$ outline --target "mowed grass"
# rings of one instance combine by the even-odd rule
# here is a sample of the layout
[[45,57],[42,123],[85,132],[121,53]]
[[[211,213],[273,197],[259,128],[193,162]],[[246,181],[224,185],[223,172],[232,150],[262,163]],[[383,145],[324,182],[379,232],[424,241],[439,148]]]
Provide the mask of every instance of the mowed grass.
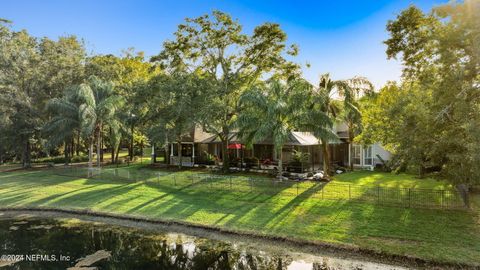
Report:
[[[0,206],[39,206],[72,209],[89,209],[99,211],[142,216],[167,220],[173,220],[250,232],[301,239],[351,245],[396,254],[418,257],[443,262],[465,263],[480,266],[480,220],[478,212],[394,207],[388,207],[371,203],[357,203],[346,200],[323,199],[311,195],[316,194],[323,184],[312,184],[307,188],[298,188],[292,183],[275,186],[266,179],[264,189],[269,189],[269,193],[257,193],[258,189],[247,184],[237,189],[217,188],[215,178],[207,183],[190,176],[202,174],[209,176],[205,171],[152,171],[133,166],[128,170],[140,177],[132,181],[119,177],[101,177],[90,179],[58,175],[50,170],[5,172],[0,174]],[[357,184],[381,184],[382,175],[392,186],[403,185],[403,181],[424,181],[413,178],[398,178],[396,182],[390,174],[366,172],[356,172],[338,176],[335,181],[357,182]],[[249,175],[236,175],[222,182],[225,187],[229,187],[230,181],[248,183],[245,179],[260,177]],[[149,175],[151,181],[138,181],[142,175]],[[441,186],[447,184],[440,182],[430,182]],[[300,196],[292,196],[298,192]]]
[[366,171],[356,171],[337,175],[333,178],[336,183],[343,183],[359,185],[378,185],[382,187],[397,188],[410,188],[431,189],[440,190],[453,189],[452,185],[444,180],[441,180],[427,177],[425,178],[419,178],[414,175],[403,173],[398,174]]

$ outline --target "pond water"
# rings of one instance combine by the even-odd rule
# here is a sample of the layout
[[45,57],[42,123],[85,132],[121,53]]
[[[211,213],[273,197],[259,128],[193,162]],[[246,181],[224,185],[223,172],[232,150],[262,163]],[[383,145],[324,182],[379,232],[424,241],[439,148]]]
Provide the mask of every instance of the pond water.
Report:
[[131,224],[108,224],[98,219],[86,220],[52,217],[45,218],[26,214],[10,216],[0,213],[0,257],[0,270],[7,269],[68,269],[72,270],[115,269],[276,269],[406,269],[401,267],[353,259],[298,252],[296,248],[273,244],[258,239],[238,238],[230,238],[218,239],[175,232],[168,228],[150,224],[136,225],[134,229]]

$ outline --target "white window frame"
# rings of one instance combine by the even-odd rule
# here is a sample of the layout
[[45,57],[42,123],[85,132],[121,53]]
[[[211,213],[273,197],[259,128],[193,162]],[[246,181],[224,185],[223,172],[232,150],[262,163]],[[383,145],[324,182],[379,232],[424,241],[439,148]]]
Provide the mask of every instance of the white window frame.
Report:
[[[356,165],[362,165],[362,149],[361,145],[353,145],[352,148],[352,156],[353,164]],[[357,162],[358,160],[358,164]]]
[[373,164],[373,147],[371,145],[363,148],[363,159],[364,165],[368,166],[372,166]]

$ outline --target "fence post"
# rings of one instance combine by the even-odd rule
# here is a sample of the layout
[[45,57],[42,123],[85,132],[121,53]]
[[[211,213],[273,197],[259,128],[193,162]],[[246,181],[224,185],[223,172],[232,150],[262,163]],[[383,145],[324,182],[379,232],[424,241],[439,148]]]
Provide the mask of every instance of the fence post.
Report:
[[297,181],[296,190],[297,188],[297,197],[299,194],[299,181]]
[[441,207],[444,208],[444,204],[445,190],[441,190]]
[[411,188],[409,188],[408,191],[408,195],[409,209],[411,206]]
[[348,188],[349,186],[349,200],[351,200],[351,185],[349,184]]
[[377,189],[377,203],[380,203],[380,187],[378,184]]

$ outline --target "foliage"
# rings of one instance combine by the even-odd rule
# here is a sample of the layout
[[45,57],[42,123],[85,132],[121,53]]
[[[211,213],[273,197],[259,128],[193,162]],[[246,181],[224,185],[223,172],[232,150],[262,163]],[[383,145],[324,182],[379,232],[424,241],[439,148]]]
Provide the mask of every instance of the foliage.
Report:
[[9,24],[2,21],[0,25],[0,116],[0,139],[8,143],[1,143],[0,156],[3,151],[11,151],[22,158],[24,168],[30,166],[31,158],[31,152],[36,149],[37,154],[42,149],[45,141],[40,131],[46,120],[45,107],[49,99],[60,97],[65,88],[72,84],[79,83],[83,78],[83,61],[85,57],[85,50],[82,42],[78,41],[76,37],[72,36],[59,37],[57,41],[46,38],[38,39],[31,36],[24,30],[16,32],[11,29]]
[[284,83],[276,80],[272,80],[265,85],[259,83],[255,87],[244,92],[240,99],[241,113],[238,118],[239,135],[246,143],[249,148],[254,143],[265,140],[272,140],[275,152],[278,156],[279,172],[280,176],[282,172],[282,162],[283,146],[291,136],[292,132],[297,130],[299,120],[303,113],[303,106],[305,102],[305,97],[308,93],[311,86],[304,81],[291,81]]
[[118,57],[113,55],[98,55],[88,58],[86,69],[87,75],[93,75],[105,81],[111,81],[114,85],[115,94],[122,96],[125,102],[116,111],[116,122],[112,123],[114,127],[108,133],[108,139],[110,146],[116,150],[112,152],[116,159],[118,159],[119,146],[123,139],[124,143],[129,138],[129,154],[132,158],[135,152],[133,150],[135,145],[139,147],[145,145],[145,141],[136,139],[143,139],[147,129],[148,129],[146,121],[147,108],[144,104],[148,102],[149,97],[148,88],[151,78],[161,73],[161,69],[146,61],[142,52],[135,52],[133,47],[123,52],[122,56]]
[[292,155],[291,160],[288,164],[288,171],[292,172],[299,172],[301,173],[305,171],[303,170],[309,166],[305,163],[309,160],[310,155],[311,154],[296,150],[293,150],[293,154]]
[[256,157],[246,157],[245,156],[244,161],[246,165],[246,168],[249,168],[260,167],[260,160]]
[[310,102],[304,108],[304,114],[298,126],[304,131],[308,131],[313,133],[315,137],[322,141],[323,169],[327,176],[332,171],[330,162],[328,146],[329,143],[338,141],[338,137],[333,130],[333,124],[339,113],[340,108],[333,98],[336,89],[335,85],[336,85],[335,81],[331,80],[329,74],[320,75],[320,81],[318,87],[312,87],[309,95],[310,97]]
[[298,162],[302,163],[307,162],[310,156],[310,154],[308,153],[296,150],[294,150],[292,156],[292,160]]
[[362,137],[365,142],[378,140],[384,143],[386,147],[400,157],[405,166],[416,166],[421,176],[431,167],[439,167],[444,176],[456,183],[472,184],[480,182],[480,169],[478,161],[479,130],[480,78],[480,4],[476,1],[466,1],[462,3],[452,3],[434,8],[428,16],[414,6],[403,11],[396,20],[388,22],[387,29],[390,33],[390,38],[385,42],[388,46],[387,53],[390,58],[400,56],[405,67],[402,84],[390,84],[383,88],[378,96],[372,100],[373,106],[366,108],[364,122],[366,129]]
[[[272,76],[291,77],[298,72],[298,66],[287,60],[286,55],[296,55],[297,51],[296,45],[287,50],[285,42],[287,37],[278,24],[266,23],[255,27],[253,34],[249,35],[242,33],[242,26],[228,14],[215,10],[211,15],[204,15],[197,18],[187,19],[184,24],[180,24],[175,34],[175,40],[165,42],[163,51],[157,56],[152,59],[166,69],[170,74],[179,73],[196,74],[210,81],[210,87],[203,89],[203,94],[208,96],[209,104],[196,112],[200,117],[199,122],[206,131],[218,135],[222,142],[223,156],[227,156],[229,134],[234,127],[238,113],[238,102],[242,93],[253,85],[261,78]],[[229,161],[226,157],[224,161],[224,168],[228,169]]]

